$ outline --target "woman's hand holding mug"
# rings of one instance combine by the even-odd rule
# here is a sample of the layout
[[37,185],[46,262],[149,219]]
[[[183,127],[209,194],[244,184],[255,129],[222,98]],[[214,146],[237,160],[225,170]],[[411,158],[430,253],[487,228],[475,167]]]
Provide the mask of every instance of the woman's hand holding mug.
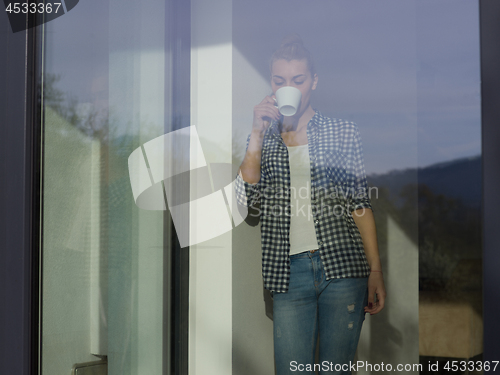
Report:
[[259,131],[261,133],[265,132],[273,120],[276,121],[282,116],[275,104],[275,99],[274,95],[271,96],[266,96],[259,104],[254,107],[253,130]]

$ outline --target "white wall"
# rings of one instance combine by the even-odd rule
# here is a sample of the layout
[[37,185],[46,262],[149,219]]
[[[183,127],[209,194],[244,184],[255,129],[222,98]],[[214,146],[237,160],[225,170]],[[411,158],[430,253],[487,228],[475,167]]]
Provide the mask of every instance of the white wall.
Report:
[[[231,163],[231,153],[232,63],[232,48],[231,44],[232,22],[232,0],[222,0],[215,2],[193,0],[191,4],[192,14],[191,87],[191,124],[196,126],[207,163]],[[231,284],[232,276],[231,231],[221,236],[190,247],[189,312],[189,374],[193,375],[232,374],[232,311]],[[193,177],[190,182],[193,195],[199,186]],[[197,214],[191,210],[190,217]],[[230,181],[231,176],[224,176]]]
[[[260,225],[253,227],[244,223],[233,230],[233,273],[239,277],[233,277],[233,373],[238,375],[269,374],[274,374],[273,325],[271,320],[266,314],[272,307],[270,296],[265,294],[262,281],[261,258]],[[233,46],[233,111],[234,157],[233,161],[235,168],[240,166],[245,150],[247,137],[251,130],[253,115],[253,107],[271,92],[270,82],[264,78],[245,58],[237,49]]]
[[[419,335],[418,252],[418,247],[405,233],[394,219],[387,215],[387,242],[386,255],[382,265],[385,284],[388,295],[383,312],[374,316],[366,315],[359,343],[357,360],[373,365],[391,364],[395,372],[397,364],[408,365],[419,365]],[[357,374],[375,374],[377,368],[370,369],[362,368]],[[419,374],[413,366],[411,371],[404,371],[408,374]]]

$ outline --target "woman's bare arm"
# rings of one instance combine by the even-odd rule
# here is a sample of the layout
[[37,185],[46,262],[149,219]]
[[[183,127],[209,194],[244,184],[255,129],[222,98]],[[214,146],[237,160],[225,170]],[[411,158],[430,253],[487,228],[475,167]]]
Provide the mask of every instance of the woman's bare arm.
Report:
[[[363,240],[363,244],[368,263],[372,271],[369,276],[368,285],[369,294],[368,299],[368,305],[365,309],[365,312],[368,312],[373,315],[378,313],[384,308],[385,302],[386,294],[380,259],[378,248],[375,222],[372,210],[370,209],[361,209],[353,212],[353,217]],[[377,303],[374,303],[374,295],[377,294]]]
[[272,120],[278,120],[280,115],[278,109],[274,106],[275,100],[270,96],[266,96],[263,101],[254,107],[254,114],[251,134],[247,150],[239,171],[241,174],[244,181],[251,184],[255,184],[259,182],[261,174],[261,169],[260,171],[262,146],[264,135]]

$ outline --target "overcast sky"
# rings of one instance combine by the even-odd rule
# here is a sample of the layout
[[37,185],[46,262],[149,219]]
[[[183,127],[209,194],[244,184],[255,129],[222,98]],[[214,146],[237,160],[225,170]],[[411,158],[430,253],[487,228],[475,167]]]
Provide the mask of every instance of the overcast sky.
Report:
[[[264,77],[268,77],[268,59],[283,37],[291,32],[299,33],[315,58],[320,81],[312,102],[313,106],[326,115],[356,121],[361,131],[365,152],[365,165],[368,173],[381,173],[391,170],[419,166],[480,154],[480,94],[478,2],[470,0],[315,0],[311,1],[295,0],[254,0],[250,1],[234,0],[233,5],[233,44]],[[47,72],[61,74],[59,88],[77,97],[81,103],[88,102],[93,85],[108,74],[108,62],[107,1],[87,0],[78,4],[70,13],[47,24]],[[214,43],[228,42],[222,39]],[[250,109],[257,103],[249,103]]]
[[478,2],[466,0],[429,0],[401,1],[397,0],[309,1],[292,0],[271,2],[259,0],[250,2],[239,1],[233,5],[233,43],[256,67],[264,77],[269,75],[268,58],[287,33],[299,33],[314,56],[320,81],[311,104],[328,116],[347,119],[357,123],[362,133],[367,173],[372,173],[425,165],[480,154],[480,78]]

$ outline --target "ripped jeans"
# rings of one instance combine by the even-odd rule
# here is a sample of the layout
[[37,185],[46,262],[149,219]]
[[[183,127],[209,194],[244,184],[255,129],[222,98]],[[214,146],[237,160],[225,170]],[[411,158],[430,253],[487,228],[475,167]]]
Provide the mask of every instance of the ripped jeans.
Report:
[[319,374],[350,374],[349,361],[353,362],[363,322],[365,318],[364,308],[367,304],[367,278],[348,278],[325,280],[321,259],[318,251],[312,253],[308,251],[290,256],[290,285],[287,293],[273,293],[273,322],[276,375],[293,374],[314,374],[314,363],[317,339],[319,334],[319,362],[316,366]]

